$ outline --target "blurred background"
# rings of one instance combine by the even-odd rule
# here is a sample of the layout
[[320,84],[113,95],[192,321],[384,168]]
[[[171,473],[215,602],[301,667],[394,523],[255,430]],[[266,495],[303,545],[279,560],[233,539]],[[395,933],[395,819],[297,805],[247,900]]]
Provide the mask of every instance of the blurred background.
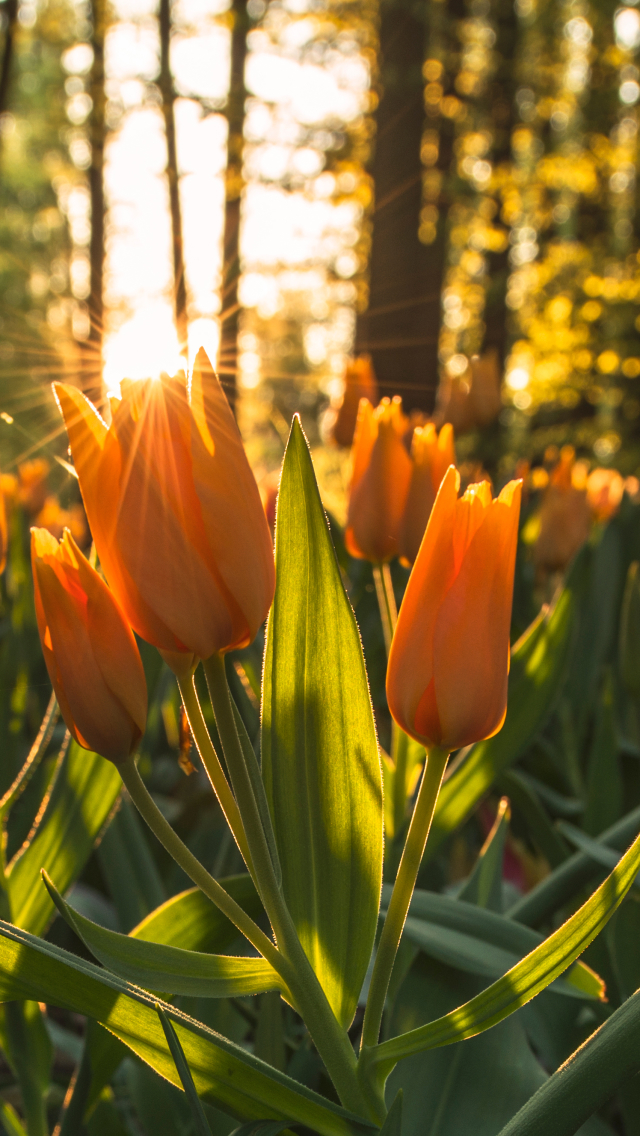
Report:
[[166,0],[59,0],[0,0],[0,464],[6,474],[31,458],[64,458],[65,448],[49,385],[55,377],[79,384],[99,405],[123,380],[176,372],[201,343],[208,349],[235,404],[259,478],[279,465],[292,411],[301,411],[327,493],[340,516],[350,429],[334,431],[349,356],[367,353],[377,382],[360,370],[355,393],[402,396],[405,410],[454,424],[460,461],[479,463],[501,484],[522,459],[543,471],[554,468],[562,445],[572,445],[584,465],[577,481],[595,466],[634,476],[640,469],[640,273],[637,207],[640,11],[601,0]]

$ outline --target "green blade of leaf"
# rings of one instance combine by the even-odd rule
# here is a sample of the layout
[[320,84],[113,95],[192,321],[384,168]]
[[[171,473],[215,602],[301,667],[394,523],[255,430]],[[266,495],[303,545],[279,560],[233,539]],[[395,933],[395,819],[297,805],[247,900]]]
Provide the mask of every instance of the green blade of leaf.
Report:
[[443,840],[467,818],[501,772],[509,767],[528,746],[548,717],[561,690],[574,638],[573,633],[575,614],[580,596],[585,586],[585,562],[581,554],[576,560],[564,588],[550,609],[542,613],[512,649],[507,715],[504,726],[495,736],[474,746],[459,768],[455,768],[442,787],[425,853],[426,860],[432,857]]
[[[160,1074],[175,1085],[180,1082],[156,1009],[158,999],[93,965],[10,924],[0,921],[0,999],[31,998],[87,1015],[103,1025]],[[198,1095],[242,1120],[274,1119],[303,1124],[324,1136],[366,1136],[374,1127],[269,1066],[242,1048],[170,1005],[160,1004],[177,1031]]]
[[[544,936],[499,914],[451,896],[415,890],[405,927],[405,935],[426,953],[440,961],[470,973],[494,977],[504,974],[543,942]],[[588,967],[577,961],[564,980],[558,980],[552,987],[554,992],[575,996],[601,999],[604,994],[604,982]],[[391,888],[385,884],[382,895],[382,907],[387,907]]]
[[[227,917],[196,887],[175,895],[153,911],[130,932],[130,936],[150,942],[179,945],[185,950],[221,952],[238,938],[239,932]],[[224,878],[219,881],[231,897],[254,919],[259,919],[264,910],[251,877],[246,873]]]
[[381,879],[383,832],[381,774],[376,734],[359,632],[342,582],[327,522],[322,508],[309,451],[299,421],[294,419],[284,462],[278,502],[276,546],[277,588],[268,626],[264,676],[262,731],[263,774],[282,866],[284,894],[303,945],[339,1021],[346,1026],[352,1021],[369,962],[376,929]]
[[521,777],[519,770],[505,770],[500,776],[497,783],[500,790],[508,795],[514,807],[524,818],[530,835],[553,869],[569,857],[570,851],[556,828],[552,823],[538,795],[527,779]]
[[230,1134],[230,1136],[276,1136],[287,1127],[285,1124],[275,1121],[259,1121],[257,1122],[251,1122],[241,1125]]
[[504,851],[511,815],[508,799],[502,798],[494,824],[481,850],[473,870],[458,895],[458,899],[499,913],[503,911],[502,896],[502,884]]
[[42,867],[56,878],[64,893],[80,874],[104,825],[107,821],[122,787],[121,779],[114,764],[72,742],[57,774],[46,808],[42,810],[30,838],[9,865],[8,883],[13,923],[37,935],[45,930],[55,910],[53,902],[39,880]]
[[601,931],[630,888],[640,867],[640,837],[638,837],[614,870],[579,910],[502,978],[470,1001],[446,1016],[401,1036],[386,1041],[368,1052],[367,1059],[388,1072],[399,1059],[412,1053],[453,1043],[478,1034],[501,1021],[544,989],[566,969]]
[[185,1056],[174,1028],[161,1007],[157,1004],[156,1008],[177,1070],[183,1087],[191,1108],[196,1131],[199,1136],[211,1136],[211,1131],[193,1081]]
[[111,972],[148,990],[197,997],[221,998],[250,995],[270,990],[282,990],[282,981],[268,962],[259,956],[248,958],[202,953],[173,946],[149,942],[105,929],[78,913],[64,901],[44,871],[43,878],[50,896],[63,917],[97,959]]
[[399,1089],[394,1099],[380,1131],[380,1136],[401,1136],[402,1130],[403,1096],[403,1090]]
[[573,1136],[583,1122],[608,1100],[618,1087],[628,1078],[636,1074],[640,1063],[640,992],[636,992],[549,1078],[501,1131],[498,1136]]
[[560,821],[557,826],[561,832],[574,847],[590,856],[593,861],[609,871],[620,861],[621,854],[589,836],[582,830],[568,822]]
[[26,1128],[22,1124],[13,1106],[3,1100],[0,1099],[0,1121],[8,1136],[28,1136]]
[[131,802],[125,798],[121,800],[118,808],[97,850],[98,860],[118,915],[120,929],[127,932],[153,910],[159,907],[166,898],[166,892],[155,861],[151,852],[142,820]]
[[[590,852],[581,851],[574,854],[514,904],[507,912],[508,917],[531,926],[542,923],[579,892],[581,888],[597,877],[601,870],[600,865]],[[640,806],[632,811],[596,839],[596,844],[622,852],[640,830]],[[607,869],[613,866],[608,862]]]

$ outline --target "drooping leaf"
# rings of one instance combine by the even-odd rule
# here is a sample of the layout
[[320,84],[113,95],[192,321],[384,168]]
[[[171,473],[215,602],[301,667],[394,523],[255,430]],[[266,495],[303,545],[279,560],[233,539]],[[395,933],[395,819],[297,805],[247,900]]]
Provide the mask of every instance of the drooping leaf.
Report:
[[585,566],[583,558],[578,556],[564,588],[550,609],[542,613],[512,649],[507,716],[503,728],[491,739],[477,743],[459,767],[452,772],[442,787],[425,853],[427,859],[433,856],[442,841],[466,819],[488,790],[500,772],[508,768],[530,744],[547,719],[561,690],[572,646],[575,615],[579,599],[585,585]]
[[[589,851],[576,852],[513,905],[506,914],[511,918],[533,927],[545,921],[567,902],[580,892],[581,888],[601,874],[601,864],[607,854],[607,849],[613,849],[619,852],[623,851],[640,830],[640,806],[630,812],[618,822],[599,836],[595,842],[587,837]],[[602,861],[595,854],[593,843],[602,846]],[[608,869],[613,866],[610,859],[603,866]],[[565,835],[571,830],[565,829]]]
[[111,972],[146,989],[171,994],[218,998],[249,995],[282,988],[282,981],[267,961],[259,957],[246,958],[203,953],[172,946],[150,942],[103,928],[78,913],[64,901],[47,876],[43,873],[47,889],[60,913],[98,960]]
[[638,837],[614,870],[578,911],[503,977],[469,1002],[447,1015],[407,1034],[391,1039],[368,1051],[365,1062],[379,1066],[381,1078],[403,1057],[415,1052],[435,1048],[474,1036],[503,1020],[545,988],[565,970],[601,931],[630,888],[640,867],[640,837]]
[[[492,977],[504,974],[544,941],[544,937],[539,933],[499,914],[451,896],[418,890],[413,895],[405,928],[405,936],[431,957],[465,972]],[[604,984],[591,969],[578,961],[564,979],[556,982],[551,988],[556,992],[580,997],[603,998]],[[390,886],[385,884],[382,895],[382,907],[384,911],[389,900]]]
[[626,1001],[535,1094],[500,1132],[498,1136],[573,1136],[581,1124],[609,1099],[618,1086],[638,1071],[640,1064],[640,990]]
[[511,813],[508,798],[503,798],[500,803],[494,824],[481,850],[473,870],[460,891],[458,899],[498,913],[502,913],[502,884],[504,849]]
[[43,932],[55,911],[54,904],[39,880],[42,868],[55,877],[62,891],[66,891],[83,870],[96,840],[109,817],[122,786],[121,779],[116,768],[112,763],[72,742],[59,769],[47,804],[36,824],[29,840],[12,861],[8,870],[8,885],[13,923],[37,935]]
[[200,1100],[197,1093],[191,1073],[179,1040],[171,1022],[158,1004],[157,1009],[160,1020],[185,1093],[190,1106],[196,1131],[199,1136],[211,1136],[211,1132]]
[[303,945],[338,1019],[345,1025],[352,1020],[372,950],[377,919],[382,867],[382,808],[381,775],[376,735],[362,650],[355,619],[344,590],[327,522],[322,508],[308,448],[298,420],[294,419],[284,463],[278,502],[276,546],[277,590],[268,625],[264,678],[262,733],[263,774],[282,866],[284,894]]
[[[155,1008],[159,1000],[92,964],[0,920],[0,999],[33,998],[87,1015],[104,1025],[167,1080],[179,1085],[179,1078]],[[249,1052],[164,1002],[160,1006],[172,1021],[193,1077],[198,1095],[241,1119],[280,1119],[307,1126],[323,1136],[366,1136],[374,1127],[263,1063]]]

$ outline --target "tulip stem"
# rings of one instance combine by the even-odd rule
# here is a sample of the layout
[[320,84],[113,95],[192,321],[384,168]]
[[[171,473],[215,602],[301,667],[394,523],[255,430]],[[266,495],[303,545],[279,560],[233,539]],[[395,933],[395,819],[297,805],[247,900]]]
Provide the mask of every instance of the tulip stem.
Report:
[[247,939],[287,982],[283,970],[284,960],[273,943],[240,906],[209,873],[186,846],[162,814],[149,793],[139,774],[134,757],[130,757],[126,762],[118,766],[121,777],[131,799],[148,826],[169,854],[197,886],[234,924]]
[[[222,655],[213,655],[203,663],[208,684],[215,718],[230,776],[244,825],[255,870],[257,886],[273,928],[279,951],[294,972],[288,980],[289,989],[344,1106],[361,1115],[372,1116],[378,1123],[384,1119],[384,1113],[365,1095],[358,1080],[356,1056],[346,1031],[339,1023],[300,941],[276,874],[278,867],[270,844],[275,845],[270,815],[262,816],[256,794],[262,786],[253,785],[235,719]],[[265,831],[265,823],[270,827],[269,835]]]
[[391,644],[398,616],[390,568],[388,563],[373,565],[373,572],[377,598],[380,612],[386,651],[388,657],[391,648]]
[[238,806],[227,780],[220,761],[207,729],[198,697],[193,674],[186,677],[178,677],[178,685],[193,737],[210,782],[231,831],[252,877],[254,873],[251,856]]
[[364,1017],[362,1039],[362,1049],[377,1045],[387,992],[397,952],[427,839],[448,758],[448,752],[433,746],[428,752],[420,787],[384,924],[378,945]]

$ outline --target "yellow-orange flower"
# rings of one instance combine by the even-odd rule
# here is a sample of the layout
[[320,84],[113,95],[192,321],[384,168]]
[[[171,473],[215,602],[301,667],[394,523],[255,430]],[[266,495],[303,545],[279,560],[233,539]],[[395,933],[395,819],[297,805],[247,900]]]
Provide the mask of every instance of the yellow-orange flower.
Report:
[[112,423],[108,428],[89,401],[74,387],[56,384],[55,389],[67,429],[89,523],[104,572],[133,629],[164,652],[201,658],[250,643],[268,613],[275,587],[273,546],[258,489],[246,457],[240,434],[223,391],[203,350],[197,356],[188,392],[184,379],[122,383],[122,399],[112,404]]
[[400,530],[412,476],[412,462],[402,440],[408,423],[402,412],[401,399],[384,399],[375,410],[367,400],[361,399],[353,449],[353,469],[345,541],[348,550],[352,556],[382,563],[397,555]]
[[439,487],[449,466],[455,463],[453,428],[447,422],[438,433],[433,423],[414,429],[411,449],[412,475],[400,530],[399,549],[401,557],[411,565],[415,561]]
[[521,482],[511,481],[494,501],[487,481],[469,487],[462,498],[458,499],[459,473],[451,466],[440,487],[401,607],[391,649],[387,677],[387,699],[392,716],[405,732],[426,745],[436,745],[451,750],[494,735],[502,726],[506,712],[509,659],[509,636],[521,487]]
[[60,544],[46,529],[33,528],[31,548],[37,622],[47,669],[64,719],[73,737],[83,747],[101,754],[115,763],[123,762],[133,751],[146,727],[147,693],[144,672],[135,639],[119,605],[98,573],[84,557],[67,530]]
[[574,461],[575,454],[572,447],[566,445],[561,451],[560,460],[551,472],[540,511],[540,527],[533,554],[534,562],[539,569],[550,571],[563,570],[588,537],[591,523],[591,518],[586,489],[586,475],[583,465]]
[[8,536],[7,517],[4,494],[0,487],[0,574],[5,570],[7,557]]
[[625,482],[619,472],[612,469],[596,468],[589,475],[586,482],[587,501],[596,521],[607,521],[618,511],[625,489]]
[[352,444],[356,426],[360,400],[365,397],[373,406],[378,402],[378,388],[369,355],[361,355],[347,362],[344,378],[345,387],[341,402],[335,413],[335,419],[331,428],[331,434],[334,440],[339,446],[348,447]]
[[488,426],[498,415],[502,406],[501,393],[501,377],[498,353],[494,347],[481,356],[473,356],[470,360],[466,371],[460,376],[445,375],[438,388],[436,420],[440,422],[448,422],[452,424],[457,435]]

